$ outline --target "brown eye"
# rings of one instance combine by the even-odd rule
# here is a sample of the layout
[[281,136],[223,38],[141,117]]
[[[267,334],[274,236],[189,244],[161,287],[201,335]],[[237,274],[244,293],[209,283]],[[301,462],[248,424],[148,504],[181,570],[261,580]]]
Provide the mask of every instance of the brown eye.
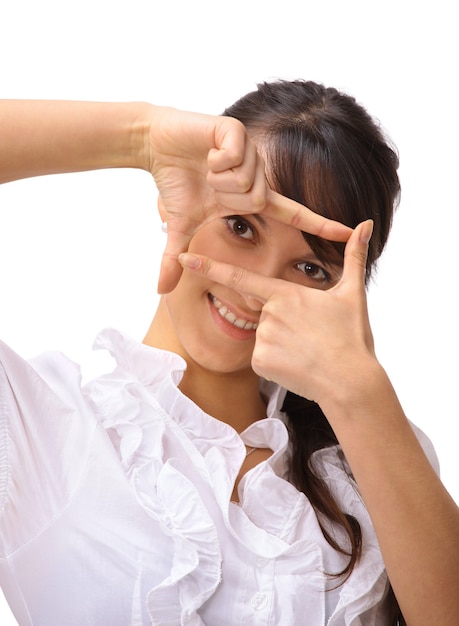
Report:
[[225,218],[228,225],[233,234],[244,239],[252,240],[254,237],[254,233],[252,228],[250,224],[245,220],[237,216],[233,216]]
[[302,262],[304,263],[299,263],[295,266],[301,271],[308,277],[318,282],[322,283],[326,282],[330,282],[331,278],[329,273],[319,266],[313,263],[307,262]]

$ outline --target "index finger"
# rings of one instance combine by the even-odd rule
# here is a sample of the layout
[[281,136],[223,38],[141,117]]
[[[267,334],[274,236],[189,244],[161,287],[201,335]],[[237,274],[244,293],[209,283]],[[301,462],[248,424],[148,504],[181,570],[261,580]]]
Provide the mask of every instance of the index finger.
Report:
[[300,230],[325,239],[333,241],[346,242],[349,238],[353,230],[349,227],[337,221],[329,219],[294,201],[268,188],[266,199],[267,201],[263,213],[277,220],[292,226]]
[[185,269],[191,270],[243,294],[254,298],[264,304],[271,298],[274,293],[279,291],[284,283],[283,280],[254,273],[237,266],[220,262],[203,256],[186,252],[179,255],[178,259],[181,266]]

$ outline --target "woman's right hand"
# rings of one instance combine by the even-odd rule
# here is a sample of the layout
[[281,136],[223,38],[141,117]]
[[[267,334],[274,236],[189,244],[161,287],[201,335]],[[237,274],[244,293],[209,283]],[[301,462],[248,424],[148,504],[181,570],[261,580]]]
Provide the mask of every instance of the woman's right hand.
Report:
[[155,107],[149,135],[149,168],[155,179],[159,192],[159,208],[162,220],[167,223],[167,243],[163,257],[158,288],[160,292],[167,292],[174,288],[181,275],[181,268],[177,261],[178,255],[187,250],[190,240],[200,227],[219,215],[227,214],[233,205],[239,213],[253,213],[263,209],[266,204],[267,189],[264,172],[264,163],[240,122],[232,118],[184,112],[175,109]]
[[154,175],[160,194],[160,210],[163,220],[168,222],[168,238],[160,272],[159,291],[166,292],[174,288],[182,271],[177,259],[180,253],[187,251],[190,240],[201,225],[220,215],[256,213],[262,211],[275,218],[314,234],[345,242],[352,231],[340,224],[328,221],[298,204],[271,191],[267,185],[263,160],[242,124],[233,118],[190,113],[140,102],[126,103],[0,100],[0,183],[40,175],[92,170],[104,168],[132,167],[145,169]]
[[167,222],[167,242],[162,261],[158,289],[161,294],[173,290],[181,275],[182,269],[177,260],[179,254],[186,251],[193,236],[200,227],[215,217],[232,214],[250,214],[262,212],[269,216],[308,232],[333,240],[346,241],[351,233],[351,229],[322,217],[303,206],[276,193],[269,188],[265,175],[265,164],[242,124],[234,118],[185,112],[170,108],[155,107],[149,129],[148,167],[155,179],[159,192],[159,208],[162,220]]

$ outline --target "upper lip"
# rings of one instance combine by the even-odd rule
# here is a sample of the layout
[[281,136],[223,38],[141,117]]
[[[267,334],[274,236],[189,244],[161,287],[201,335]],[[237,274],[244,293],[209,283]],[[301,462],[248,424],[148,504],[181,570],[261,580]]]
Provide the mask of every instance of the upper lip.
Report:
[[[240,323],[251,324],[254,329],[258,326],[258,318],[254,318],[253,315],[241,311],[238,307],[231,303],[228,303],[220,298],[209,292],[209,296],[213,303],[219,311],[220,315],[221,315],[233,323],[236,321]],[[230,314],[229,319],[225,316],[231,313],[235,319],[231,319],[231,315]],[[227,310],[223,316],[222,311],[223,307]],[[245,326],[239,326],[242,328]]]

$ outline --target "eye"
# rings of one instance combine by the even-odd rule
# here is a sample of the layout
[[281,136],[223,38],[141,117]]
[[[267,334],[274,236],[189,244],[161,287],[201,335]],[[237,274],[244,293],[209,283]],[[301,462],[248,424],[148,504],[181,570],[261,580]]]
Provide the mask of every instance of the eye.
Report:
[[244,219],[239,216],[230,216],[225,218],[227,225],[230,230],[231,234],[244,239],[249,240],[253,240],[255,235],[254,229],[253,228],[248,221]]
[[310,262],[304,262],[296,264],[296,267],[308,277],[321,284],[327,284],[331,283],[332,279],[330,274],[320,266]]

